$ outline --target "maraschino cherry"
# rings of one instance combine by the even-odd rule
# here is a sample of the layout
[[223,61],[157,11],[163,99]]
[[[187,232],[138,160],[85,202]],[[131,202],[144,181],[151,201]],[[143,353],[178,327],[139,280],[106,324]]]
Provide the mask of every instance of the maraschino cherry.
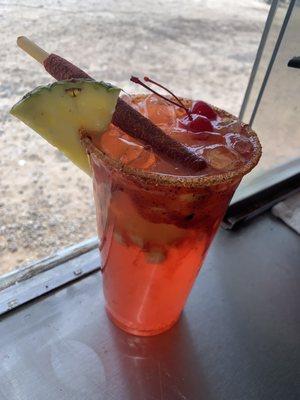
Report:
[[209,119],[204,116],[195,114],[191,114],[192,119],[190,119],[186,116],[182,119],[179,121],[179,125],[183,128],[188,130],[189,131],[197,133],[198,132],[213,132],[213,127]]
[[174,100],[172,100],[162,95],[151,88],[143,82],[138,78],[132,76],[130,80],[144,87],[160,97],[173,104],[185,110],[186,116],[179,121],[179,125],[183,128],[187,130],[195,133],[204,132],[213,132],[213,124],[209,121],[217,118],[217,115],[211,107],[206,103],[202,101],[198,101],[193,104],[192,109],[188,109],[178,97],[172,92],[164,86],[158,83],[147,77],[144,77],[144,80],[153,84],[167,91],[172,96]]
[[191,109],[191,113],[193,114],[197,114],[205,117],[212,121],[217,119],[217,114],[210,105],[209,105],[203,101],[199,100],[194,103]]

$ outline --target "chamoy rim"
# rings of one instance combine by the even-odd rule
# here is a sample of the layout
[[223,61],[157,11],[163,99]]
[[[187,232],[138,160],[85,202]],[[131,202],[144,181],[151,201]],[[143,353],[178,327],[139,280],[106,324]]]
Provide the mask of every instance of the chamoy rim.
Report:
[[[140,169],[131,167],[124,165],[121,161],[113,159],[106,154],[100,149],[95,146],[90,137],[86,135],[81,139],[82,143],[90,157],[95,161],[99,161],[111,170],[117,172],[127,178],[143,185],[148,185],[172,187],[193,188],[207,187],[231,182],[240,179],[247,174],[257,165],[262,153],[261,145],[258,137],[254,130],[247,124],[240,121],[241,127],[241,134],[251,139],[253,147],[252,157],[241,166],[234,170],[208,175],[201,175],[197,176],[188,175],[180,176],[147,171]],[[233,120],[239,120],[237,117],[224,110],[209,104],[222,118],[229,118]],[[192,100],[181,99],[187,106],[191,106]],[[136,95],[134,100],[142,99],[146,95]]]

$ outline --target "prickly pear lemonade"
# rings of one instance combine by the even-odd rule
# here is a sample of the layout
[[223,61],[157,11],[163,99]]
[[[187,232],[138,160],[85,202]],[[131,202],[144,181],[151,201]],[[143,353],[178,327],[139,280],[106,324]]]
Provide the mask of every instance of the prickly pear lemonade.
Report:
[[94,191],[104,284],[107,312],[116,325],[131,333],[139,335],[152,335],[164,331],[173,325],[178,319],[197,275],[209,246],[218,228],[229,202],[243,175],[253,168],[260,156],[260,145],[253,131],[234,117],[201,101],[196,102],[182,101],[190,111],[189,117],[184,110],[152,94],[147,96],[126,96],[125,100],[160,127],[166,133],[204,158],[207,166],[200,171],[187,172],[185,168],[166,161],[154,154],[151,148],[142,144],[111,124],[106,132],[99,137],[86,139],[85,144],[90,157],[94,180]]
[[[108,314],[115,324],[124,330],[136,335],[153,335],[167,330],[178,320],[209,246],[217,230],[231,198],[244,175],[256,165],[261,155],[261,148],[257,136],[250,128],[231,115],[204,102],[180,99],[173,95],[168,98],[155,94],[118,97],[121,90],[103,82],[81,79],[56,82],[47,86],[37,88],[28,94],[12,108],[11,113],[31,127],[60,150],[85,172],[92,171],[103,278],[103,286]],[[58,77],[74,74],[74,67],[62,61],[63,68],[53,64],[53,76]],[[58,60],[58,56],[49,55],[50,59]],[[185,155],[190,156],[188,164],[184,159]],[[84,75],[78,68],[75,74]],[[136,84],[141,82],[135,77]],[[140,138],[143,131],[143,142]]]

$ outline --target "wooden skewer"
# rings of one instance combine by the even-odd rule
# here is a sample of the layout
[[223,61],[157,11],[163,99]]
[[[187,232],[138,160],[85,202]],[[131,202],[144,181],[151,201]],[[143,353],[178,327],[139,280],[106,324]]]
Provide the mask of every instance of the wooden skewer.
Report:
[[37,61],[42,64],[43,64],[46,59],[48,58],[49,54],[50,53],[48,53],[33,42],[25,36],[21,36],[17,38],[17,45],[23,50]]

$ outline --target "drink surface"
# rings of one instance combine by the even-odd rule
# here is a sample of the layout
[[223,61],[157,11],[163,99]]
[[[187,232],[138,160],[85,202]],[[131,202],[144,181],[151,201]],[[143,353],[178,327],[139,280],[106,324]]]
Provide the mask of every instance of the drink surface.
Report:
[[[189,119],[184,109],[180,108],[153,94],[146,96],[124,96],[124,100],[157,125],[167,134],[175,140],[180,142],[194,152],[205,159],[207,164],[202,170],[195,172],[191,171],[187,172],[181,167],[168,162],[153,153],[150,147],[146,147],[142,143],[128,135],[118,128],[111,124],[106,132],[100,137],[94,140],[94,144],[112,158],[118,160],[128,166],[156,173],[181,176],[186,175],[209,175],[220,174],[238,169],[244,164],[250,160],[254,149],[255,139],[246,135],[239,120],[233,117],[229,117],[226,113],[220,110],[204,111],[207,116],[195,113],[191,114],[193,119],[199,118],[198,127],[194,120],[190,130]],[[192,109],[196,102],[186,101],[186,106]]]

